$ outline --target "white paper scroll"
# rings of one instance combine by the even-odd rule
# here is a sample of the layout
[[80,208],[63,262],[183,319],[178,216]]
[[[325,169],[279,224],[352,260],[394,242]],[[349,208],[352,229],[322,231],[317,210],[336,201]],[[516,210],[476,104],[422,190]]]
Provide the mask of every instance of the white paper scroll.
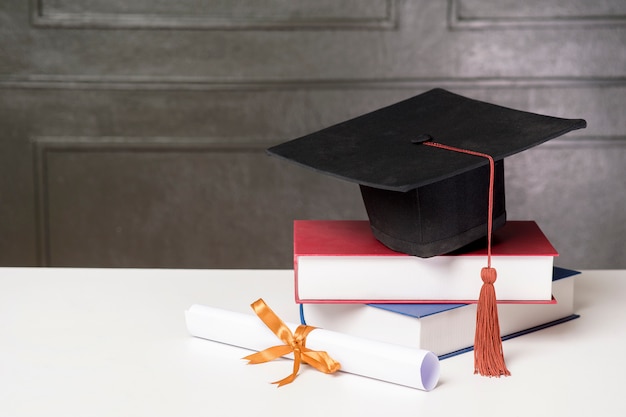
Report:
[[[306,345],[309,349],[324,351],[341,364],[341,371],[428,391],[433,389],[439,380],[440,368],[439,361],[436,355],[429,351],[391,344],[350,336],[342,333],[321,329],[315,329],[308,335]],[[257,351],[265,349],[282,343],[256,315],[239,313],[207,306],[193,305],[185,313],[188,332],[193,336]],[[284,323],[294,332],[298,325],[291,323]]]

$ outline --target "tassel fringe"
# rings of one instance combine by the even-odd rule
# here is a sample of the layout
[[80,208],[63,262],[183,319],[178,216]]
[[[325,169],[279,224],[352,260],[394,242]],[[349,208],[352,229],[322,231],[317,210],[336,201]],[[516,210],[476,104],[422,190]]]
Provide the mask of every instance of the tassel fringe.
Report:
[[480,294],[477,309],[476,328],[474,346],[474,358],[475,368],[474,372],[483,376],[498,377],[511,375],[505,363],[500,335],[500,331],[495,290],[493,283],[495,282],[497,275],[495,268],[486,267],[482,269],[481,276],[483,283]]

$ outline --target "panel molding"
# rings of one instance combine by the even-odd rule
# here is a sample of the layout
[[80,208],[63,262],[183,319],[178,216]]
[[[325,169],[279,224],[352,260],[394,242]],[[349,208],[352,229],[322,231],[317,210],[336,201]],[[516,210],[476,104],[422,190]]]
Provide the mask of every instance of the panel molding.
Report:
[[614,77],[482,77],[473,78],[469,77],[398,78],[390,79],[381,78],[359,79],[257,79],[241,80],[203,77],[107,76],[75,75],[34,75],[0,75],[0,88],[39,89],[104,90],[188,91],[275,91],[297,89],[321,90],[336,89],[391,89],[447,87],[448,88],[565,88],[622,86],[626,84],[626,76]]
[[58,136],[35,136],[30,139],[33,151],[34,200],[35,204],[36,222],[37,260],[39,266],[52,266],[50,241],[49,184],[48,156],[52,153],[76,152],[87,152],[91,153],[104,152],[138,153],[145,152],[162,152],[191,153],[196,154],[200,152],[241,153],[264,153],[267,148],[273,144],[268,141],[258,138],[235,138],[231,139],[217,138],[154,137],[86,137]]
[[385,13],[377,17],[341,16],[333,16],[312,18],[289,16],[280,16],[260,18],[236,16],[186,15],[169,15],[118,13],[110,13],[88,12],[84,13],[70,12],[55,12],[46,10],[45,0],[31,0],[31,22],[34,27],[60,29],[66,28],[89,29],[168,29],[191,30],[301,30],[340,29],[393,30],[398,28],[397,0],[380,0],[384,7]]
[[497,18],[484,16],[470,17],[462,15],[460,4],[462,0],[448,0],[448,25],[451,30],[481,30],[504,29],[522,29],[526,28],[539,29],[541,28],[552,29],[578,27],[600,27],[620,25],[626,25],[626,15],[602,15],[560,16],[556,15],[537,17],[501,17]]

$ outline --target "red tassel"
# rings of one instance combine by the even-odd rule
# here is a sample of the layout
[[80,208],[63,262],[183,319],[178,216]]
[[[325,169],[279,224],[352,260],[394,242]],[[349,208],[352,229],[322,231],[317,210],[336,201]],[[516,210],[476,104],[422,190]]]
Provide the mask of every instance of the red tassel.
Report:
[[493,376],[497,377],[510,375],[505,363],[500,335],[500,331],[495,290],[494,286],[497,276],[496,270],[490,267],[486,267],[481,269],[481,277],[483,281],[478,303],[474,347],[475,374],[477,373],[483,376]]
[[474,347],[475,374],[478,373],[483,376],[506,376],[510,375],[505,363],[501,340],[496,297],[494,285],[497,277],[496,270],[491,267],[491,245],[493,221],[493,195],[495,176],[495,161],[490,155],[474,151],[454,147],[433,142],[424,142],[425,145],[486,158],[488,159],[490,168],[489,183],[489,193],[487,227],[487,266],[481,270],[481,276],[483,283],[478,301]]

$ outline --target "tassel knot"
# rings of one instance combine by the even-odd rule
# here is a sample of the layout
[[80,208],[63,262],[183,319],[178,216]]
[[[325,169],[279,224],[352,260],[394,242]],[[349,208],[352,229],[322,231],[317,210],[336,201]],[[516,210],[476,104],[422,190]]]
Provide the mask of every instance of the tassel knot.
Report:
[[481,271],[481,277],[484,284],[488,284],[493,285],[495,282],[497,278],[497,272],[495,268],[488,267],[484,267]]

